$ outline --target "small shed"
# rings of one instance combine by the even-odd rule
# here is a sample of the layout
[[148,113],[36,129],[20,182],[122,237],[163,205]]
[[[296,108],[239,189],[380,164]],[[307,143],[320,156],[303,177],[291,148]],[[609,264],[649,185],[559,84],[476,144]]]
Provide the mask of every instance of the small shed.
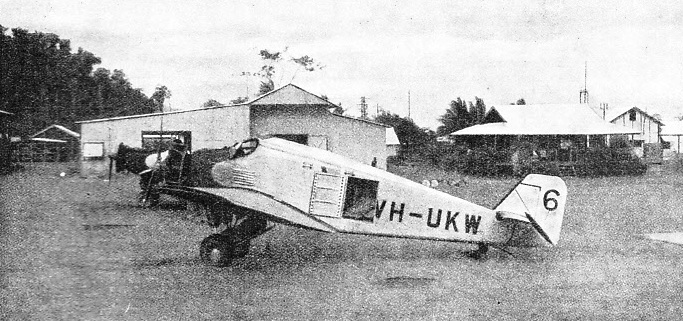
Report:
[[61,125],[54,124],[42,130],[37,132],[29,137],[28,140],[23,140],[15,143],[14,152],[14,157],[17,162],[60,162],[75,161],[79,159],[80,153],[80,134]]
[[11,150],[9,126],[10,119],[13,114],[5,111],[0,110],[0,173],[5,173],[9,171],[11,162]]
[[667,141],[671,151],[677,154],[681,154],[681,149],[683,146],[681,140],[681,136],[683,136],[683,121],[679,121],[675,121],[667,122],[665,127],[662,130],[660,134],[663,140]]

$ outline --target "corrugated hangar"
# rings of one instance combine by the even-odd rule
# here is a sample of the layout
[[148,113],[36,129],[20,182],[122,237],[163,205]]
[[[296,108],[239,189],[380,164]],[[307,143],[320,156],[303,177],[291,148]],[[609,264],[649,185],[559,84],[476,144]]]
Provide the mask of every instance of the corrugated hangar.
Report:
[[387,126],[374,122],[336,114],[329,111],[335,105],[294,85],[289,84],[243,104],[103,119],[99,119],[80,122],[82,151],[81,164],[81,176],[96,176],[106,174],[109,169],[108,155],[116,154],[118,146],[122,143],[129,146],[150,148],[175,138],[182,139],[191,151],[206,148],[222,148],[251,137],[279,137],[334,152],[366,164],[371,164],[376,157],[376,167],[386,169],[386,159],[389,154],[386,139]]

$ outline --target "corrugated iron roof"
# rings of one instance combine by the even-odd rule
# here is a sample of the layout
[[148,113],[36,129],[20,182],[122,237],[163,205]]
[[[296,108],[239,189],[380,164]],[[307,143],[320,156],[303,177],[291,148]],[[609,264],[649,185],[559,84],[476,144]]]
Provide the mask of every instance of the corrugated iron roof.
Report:
[[324,106],[327,108],[335,107],[336,105],[293,84],[288,84],[254,99],[246,104],[253,106],[268,105],[317,105]]
[[610,122],[615,120],[617,118],[631,111],[631,110],[635,110],[650,119],[662,126],[666,125],[663,122],[637,107],[631,107],[629,108],[618,108],[613,110],[609,112],[609,115],[607,115],[606,119],[610,121]]
[[594,110],[585,104],[550,104],[546,105],[507,105],[495,106],[486,114],[498,113],[504,121],[477,125],[465,128],[449,135],[461,135],[595,135],[618,134],[638,134],[639,131],[622,126],[609,123],[596,114]]
[[189,109],[160,113],[155,113],[107,118],[81,121],[75,122],[78,124],[98,122],[136,118],[149,117],[190,112],[214,109],[241,106],[285,105],[307,105],[324,106],[328,108],[336,107],[336,105],[317,96],[293,84],[288,84],[247,102],[233,105],[226,105]]
[[397,136],[393,127],[388,127],[390,128],[386,128],[386,138],[385,138],[387,146],[388,145],[400,145],[400,142]]
[[683,136],[683,121],[667,121],[666,126],[662,127],[661,136]]
[[80,134],[65,127],[60,125],[54,124],[32,135],[31,137],[35,137],[47,131],[52,128],[55,128],[71,136],[79,138]]

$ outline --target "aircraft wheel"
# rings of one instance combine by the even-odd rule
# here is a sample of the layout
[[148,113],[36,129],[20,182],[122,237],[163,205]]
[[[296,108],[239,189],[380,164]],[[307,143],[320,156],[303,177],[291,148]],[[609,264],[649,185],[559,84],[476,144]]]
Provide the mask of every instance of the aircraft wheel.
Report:
[[488,251],[489,247],[488,245],[483,243],[479,243],[478,245],[478,249],[469,253],[469,256],[475,259],[479,259],[483,257]]
[[213,234],[203,240],[200,246],[200,258],[204,263],[215,266],[226,266],[230,264],[235,256],[235,247],[232,241],[227,236],[219,234]]
[[250,243],[251,242],[247,241],[243,243],[235,246],[234,255],[236,258],[240,258],[244,257],[249,253]]

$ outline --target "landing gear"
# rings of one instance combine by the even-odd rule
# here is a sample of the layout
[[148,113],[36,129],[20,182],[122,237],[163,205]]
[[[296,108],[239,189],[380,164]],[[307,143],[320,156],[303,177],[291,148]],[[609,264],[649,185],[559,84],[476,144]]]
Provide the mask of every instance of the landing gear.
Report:
[[243,257],[248,254],[251,239],[255,238],[268,231],[271,227],[268,226],[268,222],[255,213],[241,214],[236,213],[235,208],[224,207],[219,211],[219,206],[215,206],[210,209],[208,216],[209,226],[216,228],[222,224],[228,225],[222,232],[210,235],[201,242],[200,249],[200,258],[205,264],[222,267],[231,264],[234,259]]
[[487,244],[483,243],[478,243],[478,247],[477,250],[469,252],[468,255],[473,258],[475,259],[479,259],[483,257],[488,251],[489,247]]
[[200,258],[205,264],[216,266],[226,266],[230,264],[234,257],[235,248],[229,237],[221,234],[212,234],[203,240],[200,246]]

